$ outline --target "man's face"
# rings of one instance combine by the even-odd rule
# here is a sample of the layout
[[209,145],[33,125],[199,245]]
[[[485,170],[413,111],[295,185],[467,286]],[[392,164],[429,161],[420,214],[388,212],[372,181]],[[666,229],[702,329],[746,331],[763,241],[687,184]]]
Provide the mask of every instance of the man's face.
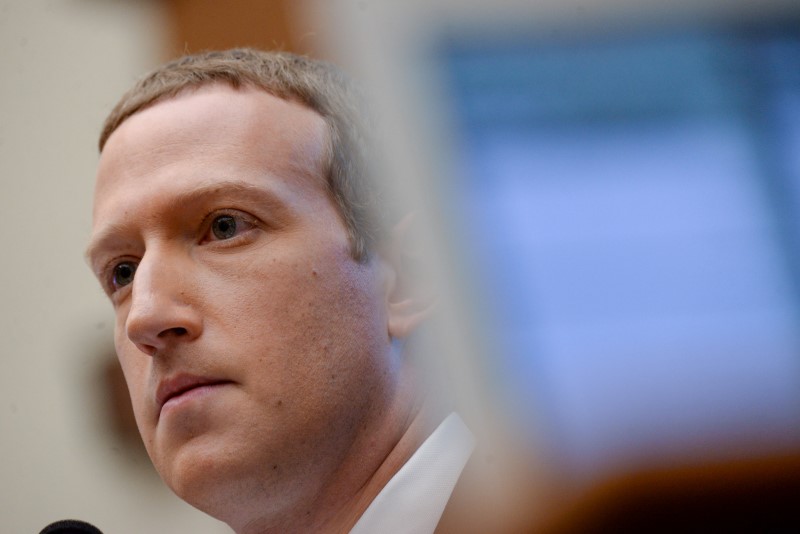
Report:
[[218,487],[248,492],[255,486],[276,488],[274,506],[295,500],[331,475],[366,421],[377,416],[394,383],[387,321],[385,265],[377,260],[362,264],[352,258],[347,232],[329,196],[324,177],[328,136],[325,122],[315,112],[257,90],[238,90],[216,84],[161,102],[128,118],[110,138],[100,160],[95,196],[93,236],[88,259],[115,306],[115,341],[143,441],[159,473],[178,495],[201,508],[209,508]]

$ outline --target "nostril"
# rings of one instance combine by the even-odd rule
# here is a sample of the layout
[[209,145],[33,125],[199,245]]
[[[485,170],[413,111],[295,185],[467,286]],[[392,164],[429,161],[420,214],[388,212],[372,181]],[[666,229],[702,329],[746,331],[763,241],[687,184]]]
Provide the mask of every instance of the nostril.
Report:
[[162,337],[170,335],[177,336],[184,336],[188,334],[187,328],[182,327],[174,327],[165,330],[159,334],[159,337]]

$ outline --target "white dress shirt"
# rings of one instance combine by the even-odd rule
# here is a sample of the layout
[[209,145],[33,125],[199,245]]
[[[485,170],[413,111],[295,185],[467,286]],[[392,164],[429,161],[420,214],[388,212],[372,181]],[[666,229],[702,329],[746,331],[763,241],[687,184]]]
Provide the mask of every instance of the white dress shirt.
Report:
[[430,534],[434,532],[457,481],[475,445],[474,437],[459,416],[452,412],[423,443],[387,484],[375,498],[353,528],[349,534]]

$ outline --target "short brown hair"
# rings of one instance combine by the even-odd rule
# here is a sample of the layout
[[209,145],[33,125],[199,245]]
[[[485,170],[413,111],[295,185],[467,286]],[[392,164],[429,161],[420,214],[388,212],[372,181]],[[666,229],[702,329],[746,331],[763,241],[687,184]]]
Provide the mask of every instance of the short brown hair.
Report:
[[284,52],[268,52],[251,49],[233,49],[186,56],[161,66],[138,81],[118,102],[105,121],[99,141],[99,148],[101,152],[112,133],[130,116],[158,102],[177,96],[183,92],[213,83],[225,83],[235,88],[251,86],[286,100],[299,102],[320,114],[328,125],[330,140],[327,185],[348,230],[353,256],[360,261],[366,261],[380,231],[377,207],[377,190],[368,173],[368,158],[372,151],[367,130],[370,126],[363,96],[348,78],[332,64]]

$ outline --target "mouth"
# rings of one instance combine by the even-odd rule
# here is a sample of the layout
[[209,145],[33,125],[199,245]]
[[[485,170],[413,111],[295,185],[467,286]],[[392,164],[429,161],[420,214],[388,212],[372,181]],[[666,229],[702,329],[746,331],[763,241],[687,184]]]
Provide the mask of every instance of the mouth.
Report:
[[172,404],[192,393],[231,383],[232,381],[207,377],[202,377],[191,375],[179,375],[167,380],[163,380],[158,386],[156,394],[156,401],[158,408],[159,415],[167,403]]

